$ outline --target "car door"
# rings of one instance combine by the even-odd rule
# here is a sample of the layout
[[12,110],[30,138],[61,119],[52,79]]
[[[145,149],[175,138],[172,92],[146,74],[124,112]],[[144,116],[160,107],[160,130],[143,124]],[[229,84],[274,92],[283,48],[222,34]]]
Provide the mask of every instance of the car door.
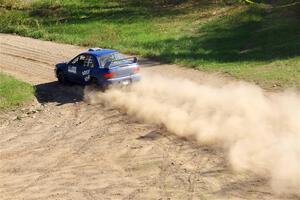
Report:
[[77,70],[77,75],[80,82],[80,83],[85,84],[89,83],[90,79],[91,79],[91,75],[95,73],[94,72],[96,69],[96,61],[93,55],[88,54],[84,54],[85,57],[83,62],[82,66],[80,66]]
[[82,69],[86,55],[82,54],[81,54],[76,57],[70,62],[69,63],[67,69],[67,75],[69,80],[76,82],[81,82],[81,77],[79,75],[79,71],[82,71]]

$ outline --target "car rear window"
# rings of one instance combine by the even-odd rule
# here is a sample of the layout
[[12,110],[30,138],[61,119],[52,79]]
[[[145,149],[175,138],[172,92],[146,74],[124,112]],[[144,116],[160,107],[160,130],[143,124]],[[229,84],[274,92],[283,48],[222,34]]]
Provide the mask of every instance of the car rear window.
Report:
[[[119,59],[123,59],[127,57],[126,56],[120,53],[114,53],[110,54],[104,55],[98,58],[99,62],[102,68],[103,67],[104,67],[106,63],[111,62],[112,62],[109,66],[110,67],[112,67],[123,64],[127,64],[128,62],[128,60],[121,60]],[[114,60],[119,60],[121,61],[116,61]],[[112,61],[114,61],[113,63]]]

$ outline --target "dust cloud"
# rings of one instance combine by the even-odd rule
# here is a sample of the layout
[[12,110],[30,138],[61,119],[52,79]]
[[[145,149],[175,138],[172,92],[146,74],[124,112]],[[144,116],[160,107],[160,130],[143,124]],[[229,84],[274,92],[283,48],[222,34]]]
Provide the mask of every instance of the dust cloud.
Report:
[[200,84],[185,79],[173,78],[167,78],[155,75],[144,75],[142,81],[126,89],[112,89],[104,93],[98,92],[92,92],[87,88],[85,92],[85,100],[93,104],[101,103],[123,109],[130,115],[146,122],[165,126],[171,132],[179,136],[192,138],[203,144],[218,144],[228,150],[228,158],[233,169],[237,171],[250,171],[270,178],[270,184],[276,193],[295,194],[300,196],[300,95],[295,91],[287,91],[279,93],[268,94],[259,87],[250,83],[236,82],[220,86]]

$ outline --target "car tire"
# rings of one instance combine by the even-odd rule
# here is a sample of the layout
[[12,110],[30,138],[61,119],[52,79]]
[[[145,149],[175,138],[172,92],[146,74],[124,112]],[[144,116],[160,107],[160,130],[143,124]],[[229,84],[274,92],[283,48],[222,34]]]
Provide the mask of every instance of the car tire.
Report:
[[104,91],[108,88],[100,84],[99,83],[97,79],[98,78],[93,77],[92,79],[91,77],[90,84],[92,89],[93,87],[93,90],[98,91],[106,92]]
[[66,79],[65,75],[64,75],[63,71],[58,71],[57,74],[57,78],[59,83],[65,84],[67,82]]

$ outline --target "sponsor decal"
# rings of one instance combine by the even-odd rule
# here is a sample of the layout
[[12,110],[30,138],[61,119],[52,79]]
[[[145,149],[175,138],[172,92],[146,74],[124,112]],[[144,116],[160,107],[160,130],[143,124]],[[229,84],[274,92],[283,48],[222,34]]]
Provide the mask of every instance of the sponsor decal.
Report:
[[90,79],[90,75],[86,76],[85,75],[84,79],[87,83]]
[[75,75],[77,71],[77,67],[75,66],[68,66],[68,72],[70,73],[74,73]]

